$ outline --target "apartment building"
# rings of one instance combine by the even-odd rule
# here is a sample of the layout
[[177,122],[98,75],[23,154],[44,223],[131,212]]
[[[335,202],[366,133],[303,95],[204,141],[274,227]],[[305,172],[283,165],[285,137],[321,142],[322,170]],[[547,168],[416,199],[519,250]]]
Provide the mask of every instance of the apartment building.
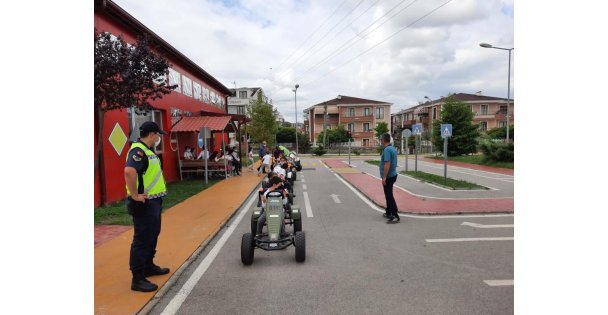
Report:
[[[478,123],[482,132],[498,127],[506,127],[507,99],[482,95],[481,91],[474,94],[461,93],[451,94],[457,101],[461,101],[469,106],[471,110],[474,114],[473,123]],[[400,111],[391,115],[392,126],[391,133],[395,139],[400,139],[401,130],[406,129],[411,129],[413,124],[422,123],[424,132],[430,130],[434,122],[441,119],[441,109],[446,97],[441,97],[440,99],[429,101]],[[509,111],[510,115],[509,120],[510,124],[514,125],[514,103],[511,99]]]
[[249,88],[245,87],[240,88],[230,89],[230,95],[228,98],[228,113],[230,114],[247,115],[246,106],[249,105],[252,100],[257,100],[258,94],[262,93],[265,102],[268,102],[268,98],[263,94],[263,90],[259,87]]
[[386,122],[390,131],[391,123],[390,115],[392,103],[378,101],[348,96],[338,95],[335,99],[329,100],[312,106],[304,110],[304,130],[309,136],[313,145],[317,145],[318,136],[323,130],[325,124],[327,129],[332,129],[337,128],[339,124],[343,124],[346,129],[352,132],[354,146],[375,146],[379,143],[375,136],[374,128],[381,122]]

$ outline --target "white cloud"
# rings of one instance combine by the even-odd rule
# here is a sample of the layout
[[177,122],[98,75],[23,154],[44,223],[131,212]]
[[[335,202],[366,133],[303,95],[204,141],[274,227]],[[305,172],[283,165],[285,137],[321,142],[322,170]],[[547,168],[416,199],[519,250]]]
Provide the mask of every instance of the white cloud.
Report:
[[[392,112],[417,104],[426,95],[434,99],[452,92],[474,93],[480,89],[486,95],[506,97],[507,51],[480,48],[478,43],[487,42],[500,47],[513,47],[513,0],[454,0],[423,20],[409,27],[363,55],[359,55],[440,5],[447,0],[418,0],[365,38],[356,35],[402,0],[381,1],[370,7],[376,0],[366,0],[338,25],[307,54],[302,55],[347,13],[356,6],[357,0],[346,1],[342,8],[291,56],[303,41],[324,22],[343,0],[314,1],[310,0],[293,1],[287,0],[202,1],[192,0],[158,1],[115,0],[124,9],[228,87],[239,86],[261,86],[288,121],[294,121],[293,87],[296,79],[301,86],[298,92],[298,121],[302,121],[302,109],[340,94],[395,103]],[[352,38],[361,39],[340,54],[305,73],[305,71],[318,63]],[[386,19],[413,1],[404,0]],[[353,20],[368,8],[367,12],[351,24]]]

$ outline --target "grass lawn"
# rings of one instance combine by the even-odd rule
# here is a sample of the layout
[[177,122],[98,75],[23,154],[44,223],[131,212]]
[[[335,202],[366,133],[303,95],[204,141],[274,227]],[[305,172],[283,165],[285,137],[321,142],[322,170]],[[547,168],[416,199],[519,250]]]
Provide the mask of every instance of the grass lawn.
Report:
[[[168,194],[163,201],[163,212],[173,206],[211,186],[220,181],[219,179],[209,180],[209,184],[205,185],[203,176],[202,180],[200,177],[195,179],[188,179],[168,184]],[[127,212],[126,206],[124,201],[122,201],[94,209],[94,225],[132,225],[132,218]]]
[[[454,161],[467,163],[488,166],[497,167],[501,168],[514,169],[514,162],[487,162],[487,163],[483,161],[484,155],[468,155],[466,156],[447,157],[449,161]],[[443,157],[426,156],[435,159],[443,160]]]
[[401,171],[400,174],[407,175],[423,181],[435,184],[453,189],[487,189],[489,188],[472,183],[466,181],[453,179],[448,177],[446,182],[444,181],[444,177],[442,176],[432,174],[419,171],[418,172],[412,171]]
[[365,162],[369,164],[376,165],[374,166],[379,166],[380,160],[366,160]]

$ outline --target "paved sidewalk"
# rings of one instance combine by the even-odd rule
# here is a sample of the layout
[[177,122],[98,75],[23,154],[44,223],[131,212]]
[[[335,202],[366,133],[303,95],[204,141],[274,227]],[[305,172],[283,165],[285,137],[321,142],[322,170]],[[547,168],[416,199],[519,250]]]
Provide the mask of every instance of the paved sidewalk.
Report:
[[[250,171],[244,170],[243,175],[228,178],[172,207],[163,214],[161,232],[158,242],[155,261],[158,265],[171,268],[171,272],[167,275],[151,277],[149,279],[161,288],[180,267],[196,250],[203,243],[214,236],[242,204],[259,183],[262,177],[258,177]],[[143,308],[154,296],[157,292],[136,292],[130,290],[131,276],[128,263],[130,247],[133,235],[133,230],[131,226],[127,231],[104,243],[95,247],[95,276],[94,305],[96,314],[134,314]]]
[[[512,213],[514,210],[514,200],[511,198],[490,198],[486,199],[446,200],[426,199],[415,196],[395,186],[393,192],[398,208],[400,212],[423,214],[447,214],[470,213]],[[360,171],[356,171],[347,164],[337,159],[328,159],[323,162],[354,187],[380,207],[385,208],[386,206],[381,180]]]

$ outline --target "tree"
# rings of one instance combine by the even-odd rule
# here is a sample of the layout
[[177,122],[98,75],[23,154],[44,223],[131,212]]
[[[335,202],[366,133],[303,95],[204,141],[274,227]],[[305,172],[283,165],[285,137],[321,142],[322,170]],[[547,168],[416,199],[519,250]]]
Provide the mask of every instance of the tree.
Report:
[[[164,94],[168,94],[178,86],[170,86],[164,81],[170,65],[165,57],[155,52],[150,39],[146,36],[139,37],[134,45],[129,45],[119,36],[114,38],[110,33],[104,32],[99,33],[94,29],[94,104],[98,135],[94,169],[96,175],[101,158],[104,118],[106,112],[117,109],[135,108],[142,111],[146,111],[152,108],[150,101],[162,98]],[[104,179],[102,173],[102,204],[105,197],[103,193]]]
[[327,132],[327,141],[329,145],[337,143],[347,142],[348,140],[347,131],[344,126],[344,124],[340,124],[336,129],[329,129],[320,133],[317,140],[319,143],[323,143],[323,140],[325,132]]
[[276,146],[275,139],[275,134],[277,133],[278,125],[276,120],[278,113],[271,104],[269,104],[264,100],[263,93],[258,93],[257,100],[252,100],[247,107],[247,113],[252,120],[250,126],[250,133],[254,142],[259,143],[266,140],[270,147]]
[[[490,130],[486,132],[487,136],[492,139],[506,139],[506,127],[498,127]],[[514,140],[514,125],[510,125],[509,132],[511,141],[512,140]]]
[[276,134],[276,136],[277,142],[282,143],[295,143],[295,128],[291,127],[278,127]]
[[472,124],[474,114],[467,105],[460,101],[455,100],[453,96],[450,96],[445,99],[441,113],[441,122],[438,121],[433,124],[433,144],[438,151],[443,152],[443,140],[441,137],[440,124],[452,124],[452,128],[453,132],[448,141],[448,155],[453,156],[462,155],[476,152],[477,139],[480,135],[478,124]]
[[387,133],[389,132],[388,125],[386,122],[381,122],[377,124],[377,125],[374,129],[376,133],[375,134],[377,139],[378,139],[383,135],[381,134]]

